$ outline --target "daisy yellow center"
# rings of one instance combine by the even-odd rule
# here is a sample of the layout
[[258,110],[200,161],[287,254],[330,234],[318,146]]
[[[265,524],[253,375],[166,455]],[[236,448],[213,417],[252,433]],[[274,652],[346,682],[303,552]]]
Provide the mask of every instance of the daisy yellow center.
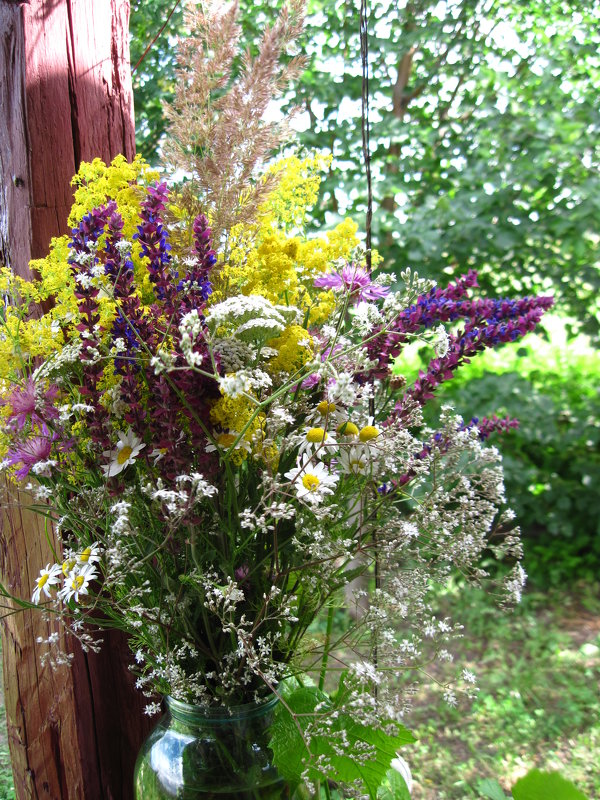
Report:
[[327,438],[327,434],[324,429],[319,427],[315,427],[308,430],[306,436],[306,440],[311,443],[319,443],[324,442]]
[[119,451],[117,455],[116,462],[120,465],[124,464],[131,456],[133,451],[132,447],[128,445],[124,445]]
[[318,477],[314,475],[310,474],[305,474],[302,479],[303,486],[309,491],[313,492],[319,487],[320,481]]
[[68,559],[63,562],[62,567],[62,571],[65,576],[73,569],[76,563],[75,559]]
[[72,588],[75,590],[79,590],[83,585],[85,580],[83,576],[77,576],[73,578],[72,583]]
[[340,435],[351,436],[355,436],[359,434],[359,429],[355,424],[350,421],[346,421],[338,426],[337,431]]
[[49,577],[49,575],[47,574],[43,574],[45,575],[42,575],[38,578],[37,583],[38,588],[42,589],[47,582]]
[[355,459],[350,460],[350,465],[354,468],[361,468],[364,464],[363,460],[359,458],[355,458]]
[[361,429],[359,434],[359,438],[361,442],[367,442],[372,440],[378,437],[380,432],[376,427],[372,426],[366,426]]
[[325,400],[320,402],[317,406],[317,410],[322,416],[326,416],[334,412],[336,409],[336,405]]
[[86,563],[87,563],[91,554],[91,548],[87,546],[80,555],[79,558],[81,562]]
[[232,434],[225,433],[219,435],[217,441],[222,447],[229,448],[233,445],[236,440],[236,436]]

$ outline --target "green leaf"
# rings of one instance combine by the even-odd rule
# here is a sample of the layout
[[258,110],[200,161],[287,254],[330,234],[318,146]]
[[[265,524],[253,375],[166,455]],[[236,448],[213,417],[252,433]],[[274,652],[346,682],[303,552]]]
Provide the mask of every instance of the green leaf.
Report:
[[512,793],[514,800],[560,800],[587,800],[586,796],[579,791],[572,783],[564,778],[557,772],[542,772],[534,768],[513,786]]
[[384,781],[377,791],[377,800],[412,800],[407,786],[403,778],[397,770],[392,768],[386,774]]
[[507,797],[499,783],[494,779],[483,779],[478,782],[477,789],[481,796],[490,800],[507,800]]
[[[376,798],[378,790],[386,776],[398,748],[404,744],[415,741],[413,735],[401,725],[395,725],[394,735],[358,723],[349,715],[339,711],[325,693],[312,685],[297,689],[278,707],[271,730],[272,736],[270,744],[274,754],[274,762],[284,779],[293,784],[300,783],[302,773],[307,770],[310,781],[318,782],[327,778],[344,783],[360,780],[371,798]],[[327,734],[313,734],[308,742],[307,728],[320,717],[328,720]],[[356,758],[355,753],[366,745],[374,749],[374,757],[366,762]],[[341,753],[336,745],[340,731],[345,731],[348,752]],[[329,766],[326,770],[316,766],[315,760],[322,756]]]

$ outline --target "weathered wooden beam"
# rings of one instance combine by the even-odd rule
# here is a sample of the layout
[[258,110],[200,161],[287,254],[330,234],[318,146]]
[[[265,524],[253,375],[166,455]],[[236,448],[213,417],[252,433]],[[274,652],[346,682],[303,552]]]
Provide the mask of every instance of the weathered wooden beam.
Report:
[[[133,105],[128,56],[128,0],[35,0],[22,4],[0,0],[0,263],[9,265],[18,275],[29,277],[29,260],[46,255],[52,237],[66,232],[66,221],[72,198],[70,180],[82,161],[100,157],[107,162],[120,152],[131,158],[134,153]],[[77,644],[67,643],[73,655],[73,667],[56,670],[41,665],[38,638],[47,639],[55,626],[37,613],[25,612],[8,617],[3,624],[3,660],[8,731],[18,800],[45,798],[59,800],[127,800],[132,796],[132,770],[137,749],[150,724],[141,711],[145,700],[135,689],[128,669],[129,653],[123,637],[105,633],[101,654],[83,654]],[[14,493],[0,510],[0,570],[3,581],[16,596],[28,597],[40,568],[53,559],[53,531],[45,531],[39,519],[16,508]]]

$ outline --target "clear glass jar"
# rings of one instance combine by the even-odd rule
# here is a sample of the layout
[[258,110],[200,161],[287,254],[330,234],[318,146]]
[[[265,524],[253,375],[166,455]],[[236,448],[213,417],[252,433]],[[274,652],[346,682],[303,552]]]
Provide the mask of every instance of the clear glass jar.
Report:
[[202,800],[234,798],[238,800],[282,800],[292,797],[289,786],[281,779],[272,763],[272,754],[268,746],[269,731],[278,697],[273,697],[264,702],[222,709],[213,709],[190,705],[167,697],[166,701],[168,710],[143,745],[135,765],[134,782],[136,800]]

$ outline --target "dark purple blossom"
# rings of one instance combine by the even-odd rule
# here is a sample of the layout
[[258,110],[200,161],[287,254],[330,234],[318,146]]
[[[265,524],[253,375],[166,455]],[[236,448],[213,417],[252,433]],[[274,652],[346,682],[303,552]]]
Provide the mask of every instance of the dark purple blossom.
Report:
[[199,214],[194,221],[193,225],[194,243],[194,254],[190,260],[191,264],[190,268],[183,279],[179,282],[177,288],[180,293],[179,312],[180,317],[194,309],[201,310],[203,309],[209,296],[212,292],[212,286],[209,280],[209,275],[217,260],[216,253],[212,248],[211,239],[211,230],[205,215]]
[[157,298],[164,303],[167,314],[173,313],[173,295],[174,289],[170,272],[171,258],[170,254],[171,246],[168,240],[168,234],[163,224],[161,214],[164,210],[168,201],[168,188],[165,182],[148,186],[146,198],[142,201],[140,214],[141,224],[137,226],[137,232],[134,236],[140,243],[142,255],[148,258],[148,268],[150,280],[154,285]]
[[444,288],[433,287],[427,294],[419,296],[413,304],[398,314],[392,324],[379,336],[374,336],[367,345],[369,357],[379,363],[372,373],[374,377],[384,377],[388,374],[390,361],[398,356],[409,335],[443,322],[451,322],[463,317],[471,317],[471,301],[461,302],[470,288],[477,286],[477,274],[472,270]]
[[[500,300],[485,304],[485,312],[474,314],[462,332],[448,335],[450,342],[447,353],[442,357],[433,359],[425,372],[421,371],[418,380],[406,392],[402,400],[396,404],[393,417],[405,417],[410,414],[410,408],[415,404],[424,405],[427,400],[433,398],[435,390],[443,382],[452,378],[456,370],[461,364],[468,363],[475,354],[487,348],[516,340],[535,328],[545,311],[553,305],[553,297],[528,297],[513,301]],[[475,307],[480,311],[480,303]]]

